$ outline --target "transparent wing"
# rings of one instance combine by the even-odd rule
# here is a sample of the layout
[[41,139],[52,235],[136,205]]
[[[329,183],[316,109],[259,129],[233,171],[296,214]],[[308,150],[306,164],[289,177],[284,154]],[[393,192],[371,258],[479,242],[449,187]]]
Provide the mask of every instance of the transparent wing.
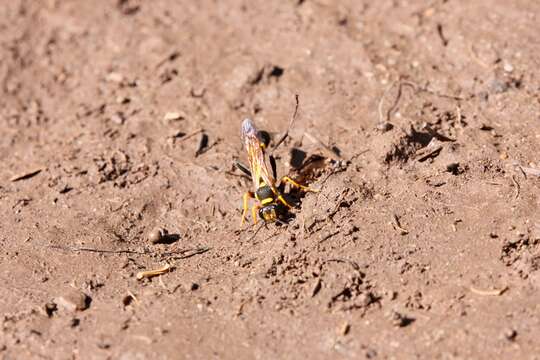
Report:
[[250,119],[245,119],[242,124],[242,138],[247,152],[255,192],[261,185],[261,181],[270,186],[274,189],[275,179],[271,176],[267,165],[264,151],[260,140],[257,136],[258,132],[253,123]]

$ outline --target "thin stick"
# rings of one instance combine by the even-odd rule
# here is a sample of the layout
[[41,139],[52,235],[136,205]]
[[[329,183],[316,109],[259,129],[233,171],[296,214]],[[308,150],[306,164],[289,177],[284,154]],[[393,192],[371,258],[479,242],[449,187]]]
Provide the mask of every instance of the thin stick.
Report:
[[41,168],[39,168],[20,175],[13,176],[10,180],[12,182],[16,182],[21,180],[25,180],[33,177],[38,174],[44,169]]
[[335,231],[327,234],[321,238],[320,239],[318,242],[320,244],[331,238],[339,233],[339,231]]
[[148,255],[153,255],[170,256],[179,254],[184,256],[179,257],[175,257],[175,259],[181,259],[204,253],[210,250],[212,248],[206,247],[192,248],[173,251],[163,253],[147,251],[138,251],[126,249],[117,250],[101,249],[85,247],[74,247],[54,245],[48,245],[49,248],[57,249],[75,252],[81,251],[82,252],[90,252],[108,254],[125,254]]
[[133,254],[142,255],[151,254],[151,252],[144,252],[125,249],[119,250],[98,249],[85,247],[74,247],[55,245],[48,245],[49,248],[63,250],[75,252],[89,252],[109,254]]
[[277,148],[288,136],[289,130],[291,129],[294,122],[296,120],[299,106],[299,95],[295,93],[295,99],[296,103],[294,112],[292,116],[287,129],[283,135],[273,148],[271,154],[270,152],[270,156]]
[[204,131],[204,129],[202,128],[199,129],[183,137],[179,140],[176,142],[182,142],[200,133]]
[[128,288],[127,293],[137,304],[139,304],[139,301],[137,297],[136,297]]
[[384,99],[389,91],[390,91],[395,84],[395,82],[392,82],[387,88],[382,95],[378,105],[379,120],[379,124],[383,122],[383,107]]
[[468,49],[473,59],[480,65],[486,68],[489,68],[490,66],[480,59],[475,50],[474,47],[473,43],[472,42],[468,48]]
[[516,180],[514,175],[512,175],[511,178],[514,184],[516,189],[515,198],[516,200],[519,197],[520,193],[520,186],[518,182]]
[[306,132],[303,134],[311,141],[319,145],[326,151],[330,158],[337,157],[338,159],[342,159],[343,158],[339,155],[328,146],[325,144],[320,140],[314,136]]
[[525,167],[519,166],[520,168],[525,174],[535,176],[540,176],[540,169],[531,168],[529,167]]
[[379,123],[383,123],[383,103],[384,99],[389,91],[394,87],[397,82],[398,84],[398,91],[391,107],[389,107],[386,113],[386,117],[385,118],[386,122],[390,122],[391,117],[393,112],[394,112],[398,105],[402,94],[402,83],[399,79],[398,81],[394,81],[385,91],[382,96],[380,100],[378,108],[379,114]]
[[399,218],[395,213],[392,218],[393,218],[394,226],[397,230],[400,230],[401,234],[401,235],[405,235],[409,233],[409,231],[403,228],[400,223]]
[[424,92],[440,97],[447,98],[455,100],[465,100],[464,98],[457,96],[439,93],[429,89],[426,87],[421,87],[417,84],[413,82],[409,81],[401,81],[401,84],[406,85],[412,87],[415,91],[420,92]]
[[183,254],[180,256],[175,256],[171,258],[174,259],[186,259],[194,256],[197,255],[205,253],[211,249],[212,248],[206,247],[200,247],[202,248],[188,249],[184,250],[175,252],[170,252],[161,254],[159,255],[166,256],[170,256],[176,254]]
[[249,238],[248,242],[252,241],[256,236],[261,229],[264,224],[262,221],[259,226],[256,230],[254,234]]
[[463,128],[462,117],[461,109],[459,105],[457,105],[456,108],[457,118],[458,124],[459,124],[461,128]]

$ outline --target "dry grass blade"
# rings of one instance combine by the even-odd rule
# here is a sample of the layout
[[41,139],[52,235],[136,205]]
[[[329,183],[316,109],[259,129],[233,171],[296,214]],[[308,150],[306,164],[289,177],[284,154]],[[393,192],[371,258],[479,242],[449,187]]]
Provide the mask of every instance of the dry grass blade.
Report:
[[145,278],[149,278],[164,274],[168,272],[172,269],[171,265],[167,264],[161,268],[153,270],[143,271],[137,273],[136,277],[139,281]]

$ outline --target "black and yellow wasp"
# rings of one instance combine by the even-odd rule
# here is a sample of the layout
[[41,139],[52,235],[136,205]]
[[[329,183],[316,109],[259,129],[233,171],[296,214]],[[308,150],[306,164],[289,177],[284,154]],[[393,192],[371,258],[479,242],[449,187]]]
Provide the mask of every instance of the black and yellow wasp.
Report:
[[[242,138],[248,157],[249,165],[249,169],[239,163],[235,163],[237,167],[252,179],[254,187],[254,191],[249,191],[244,194],[243,199],[243,210],[241,222],[241,227],[244,223],[249,207],[249,199],[254,198],[259,202],[252,207],[252,215],[254,223],[258,223],[258,216],[267,223],[279,221],[287,214],[288,209],[293,207],[283,196],[279,190],[281,184],[289,183],[292,186],[307,192],[308,191],[316,192],[316,190],[310,188],[299,184],[287,176],[282,177],[278,184],[276,180],[276,166],[273,156],[269,156],[272,171],[272,175],[269,171],[266,160],[266,150],[270,140],[267,133],[257,130],[251,119],[247,118],[242,122],[241,131]],[[274,148],[278,146],[287,136],[287,131],[286,133]]]

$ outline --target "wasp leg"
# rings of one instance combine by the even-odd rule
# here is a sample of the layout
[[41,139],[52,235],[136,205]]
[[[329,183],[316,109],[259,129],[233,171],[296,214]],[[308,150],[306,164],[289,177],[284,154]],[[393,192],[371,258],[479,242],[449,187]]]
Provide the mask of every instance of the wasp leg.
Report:
[[258,222],[258,212],[260,208],[260,206],[261,205],[257,204],[252,207],[252,215],[254,223],[255,224],[259,223]]
[[289,177],[287,176],[285,176],[281,178],[281,182],[283,183],[287,182],[293,186],[302,190],[306,192],[319,192],[319,190],[317,189],[313,189],[309,187],[304,186],[296,182]]
[[294,207],[291,205],[284,199],[282,195],[278,195],[277,199],[284,205],[288,208],[291,209]]
[[251,171],[245,165],[238,161],[237,160],[234,164],[236,168],[237,168],[243,172],[246,175],[250,178],[252,177]]
[[240,226],[242,227],[245,221],[246,216],[249,208],[248,203],[250,198],[254,198],[254,193],[250,191],[247,192],[243,194],[243,212]]

